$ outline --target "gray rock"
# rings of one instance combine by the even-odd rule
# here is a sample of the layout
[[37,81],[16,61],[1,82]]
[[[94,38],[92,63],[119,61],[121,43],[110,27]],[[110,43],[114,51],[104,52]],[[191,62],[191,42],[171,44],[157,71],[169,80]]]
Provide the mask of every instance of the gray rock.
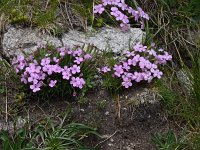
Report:
[[24,127],[27,121],[23,118],[22,117],[18,117],[16,121],[15,122],[11,121],[7,122],[7,123],[3,120],[4,121],[0,121],[0,132],[2,130],[6,131],[10,131],[8,132],[12,134],[16,131],[15,130],[21,129],[20,128]]
[[132,44],[137,42],[141,42],[145,34],[144,33],[141,29],[136,28],[132,28],[129,32],[124,32],[117,28],[103,28],[96,31],[94,31],[91,29],[87,32],[82,32],[74,30],[64,34],[62,40],[62,41],[55,37],[45,34],[39,34],[37,30],[38,29],[24,28],[20,29],[12,27],[10,27],[6,33],[5,32],[2,44],[3,48],[3,53],[12,58],[14,56],[21,54],[22,52],[29,53],[33,52],[36,48],[38,43],[42,43],[43,44],[47,43],[47,42],[52,44],[57,47],[62,46],[62,44],[72,47],[75,45],[91,44],[95,45],[98,49],[102,50],[109,49],[114,52],[118,52],[124,50],[128,50],[130,42]]
[[185,90],[186,94],[191,96],[192,95],[193,87],[192,81],[190,79],[189,75],[187,71],[183,69],[181,69],[177,71],[176,74],[178,79],[182,86]]
[[129,100],[128,100],[131,105],[138,106],[141,104],[153,104],[157,102],[159,102],[160,98],[156,92],[157,91],[151,90],[153,89],[144,88],[140,90],[129,98]]
[[44,44],[48,42],[56,46],[57,47],[62,45],[60,40],[59,39],[48,35],[41,34],[40,35],[36,29],[27,28],[19,29],[11,27],[8,30],[4,35],[3,41],[2,43],[4,54],[5,54],[10,57],[18,55],[22,53],[23,52],[30,53],[36,49],[38,43],[40,43]]
[[110,50],[114,52],[118,52],[123,50],[127,50],[129,49],[129,45],[130,43],[132,44],[138,42],[142,42],[142,40],[145,34],[144,33],[141,29],[137,28],[131,28],[129,32],[124,32],[117,28],[103,28],[96,31],[91,30],[86,33],[77,31],[71,31],[68,33],[64,34],[63,38],[62,38],[64,45],[74,46],[75,45],[91,44],[95,45],[98,49],[103,50],[108,49],[106,50]]

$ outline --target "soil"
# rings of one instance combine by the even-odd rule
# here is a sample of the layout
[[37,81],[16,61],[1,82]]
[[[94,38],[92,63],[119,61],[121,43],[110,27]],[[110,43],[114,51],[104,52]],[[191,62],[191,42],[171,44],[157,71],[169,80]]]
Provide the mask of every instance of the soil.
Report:
[[[66,101],[57,100],[53,100],[45,103],[43,102],[29,101],[27,105],[21,106],[24,107],[23,111],[22,111],[17,114],[23,118],[29,118],[33,124],[43,123],[45,121],[45,117],[47,116],[54,119],[56,123],[59,123],[59,119],[63,118],[64,114],[70,109],[72,110],[70,121],[81,123],[84,123],[93,127],[97,128],[99,133],[102,136],[98,138],[90,138],[84,143],[87,143],[88,147],[95,147],[100,150],[152,150],[156,149],[154,145],[151,140],[151,135],[157,133],[163,133],[169,130],[176,130],[173,124],[166,117],[162,106],[158,100],[156,100],[152,103],[147,102],[140,104],[132,103],[137,96],[142,94],[145,88],[138,88],[137,90],[133,89],[124,93],[119,97],[119,102],[117,106],[115,100],[114,102],[109,93],[104,90],[99,90],[94,91],[88,95],[85,99],[83,99],[78,102],[70,103]],[[118,110],[116,106],[121,107]],[[116,113],[116,112],[118,112],[118,117]]]
[[[74,116],[73,118],[77,118],[76,120],[81,122],[88,123],[98,128],[100,133],[105,139],[101,139],[102,143],[97,144],[99,149],[104,150],[154,150],[155,148],[151,141],[151,135],[158,132],[165,132],[172,127],[171,123],[165,118],[164,112],[161,105],[158,101],[153,104],[145,103],[147,104],[141,104],[137,106],[133,106],[128,103],[129,98],[125,99],[126,95],[120,97],[120,106],[121,104],[120,118],[116,116],[115,103],[111,100],[112,98],[107,93],[103,92],[99,92],[99,94],[94,97],[94,94],[89,97],[90,101],[88,106],[83,106],[78,111],[76,106]],[[106,100],[107,104],[103,108],[99,108],[98,102]],[[139,92],[137,91],[133,90],[128,92],[132,96]]]

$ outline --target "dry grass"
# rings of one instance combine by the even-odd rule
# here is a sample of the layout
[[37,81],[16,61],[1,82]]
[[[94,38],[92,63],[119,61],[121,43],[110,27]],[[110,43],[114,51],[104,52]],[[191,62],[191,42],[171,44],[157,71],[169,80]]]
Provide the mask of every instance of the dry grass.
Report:
[[174,8],[168,5],[166,1],[156,0],[152,0],[150,1],[141,1],[141,5],[150,15],[151,19],[149,23],[151,27],[150,28],[150,32],[155,34],[150,35],[150,39],[154,39],[164,48],[172,53],[174,57],[175,62],[183,67],[186,64],[188,64],[188,60],[189,62],[194,51],[197,47],[196,43],[195,43],[193,34],[197,31],[198,24],[194,24],[192,18],[186,15],[184,11],[181,11],[181,8],[185,6],[186,1],[179,2],[179,5]]
[[[63,31],[66,31],[71,29],[78,28],[83,29],[85,25],[85,18],[83,18],[81,14],[77,13],[73,8],[74,5],[79,5],[83,7],[85,6],[80,1],[58,0],[52,0],[54,1],[46,0],[42,1],[38,0],[30,0],[32,1],[26,0],[2,0],[0,3],[0,11],[1,17],[3,16],[9,23],[17,25],[35,27],[35,26],[39,28],[42,34],[43,33],[47,33],[55,35],[59,35],[63,33]],[[1,28],[1,23],[0,26]]]

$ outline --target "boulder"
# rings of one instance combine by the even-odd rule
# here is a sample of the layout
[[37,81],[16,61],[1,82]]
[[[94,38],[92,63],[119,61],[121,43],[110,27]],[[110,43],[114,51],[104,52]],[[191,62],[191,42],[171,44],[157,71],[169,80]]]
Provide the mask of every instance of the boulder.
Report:
[[124,32],[121,30],[117,28],[103,28],[96,31],[92,30],[90,30],[86,33],[77,31],[71,31],[65,34],[64,35],[62,39],[62,40],[64,44],[72,46],[73,45],[88,44],[92,44],[101,50],[109,50],[113,52],[119,52],[123,50],[128,50],[130,44],[132,44],[138,42],[142,42],[142,40],[145,34],[144,33],[141,29],[137,28],[131,28],[129,32]]
[[96,31],[95,32],[92,28],[87,32],[82,32],[74,30],[67,32],[69,33],[64,33],[63,37],[59,39],[56,37],[51,36],[46,34],[41,34],[36,30],[38,29],[24,28],[18,28],[10,27],[4,35],[3,42],[2,40],[3,53],[7,56],[11,58],[22,53],[22,52],[29,53],[33,52],[36,48],[38,43],[42,43],[43,44],[48,43],[52,44],[57,47],[64,45],[72,47],[75,45],[92,44],[101,50],[110,50],[114,52],[119,52],[123,50],[127,50],[129,47],[130,43],[142,42],[142,40],[145,34],[144,33],[141,29],[135,28],[131,28],[129,32],[124,32],[117,28],[103,28]]
[[3,41],[2,43],[3,49],[3,53],[8,56],[11,57],[21,54],[22,52],[29,53],[33,52],[36,48],[38,43],[42,43],[44,44],[48,42],[56,46],[56,47],[61,46],[62,46],[61,42],[59,39],[52,36],[50,36],[46,34],[38,34],[40,33],[36,30],[38,29],[24,28],[20,29],[11,27],[8,30],[4,35]]

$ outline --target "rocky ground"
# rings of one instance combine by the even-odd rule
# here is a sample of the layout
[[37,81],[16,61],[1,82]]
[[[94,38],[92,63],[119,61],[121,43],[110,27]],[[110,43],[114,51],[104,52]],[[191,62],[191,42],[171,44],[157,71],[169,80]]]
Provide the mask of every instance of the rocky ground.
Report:
[[[32,122],[32,124],[45,123],[45,117],[48,116],[52,118],[57,123],[59,123],[59,119],[62,117],[65,112],[71,108],[72,112],[69,119],[74,122],[83,123],[89,125],[98,129],[98,131],[102,137],[100,138],[91,138],[86,141],[88,147],[94,146],[98,149],[107,150],[153,150],[155,149],[154,145],[151,140],[152,134],[159,133],[164,133],[169,130],[176,130],[172,122],[169,121],[166,117],[161,104],[158,97],[155,92],[150,87],[146,88],[142,87],[141,88],[133,89],[122,94],[119,98],[119,103],[116,105],[109,93],[103,90],[97,90],[90,93],[88,95],[85,99],[80,102],[73,102],[63,101],[56,99],[46,102],[39,102],[30,100],[26,105],[20,106],[24,108],[18,107],[14,114],[9,114],[9,119],[8,123],[5,123],[5,113],[1,113],[0,128],[8,131],[12,133],[14,129],[22,127],[26,122]],[[6,100],[1,97],[1,101]],[[15,121],[11,118],[15,116]],[[3,109],[6,107],[2,107]]]

